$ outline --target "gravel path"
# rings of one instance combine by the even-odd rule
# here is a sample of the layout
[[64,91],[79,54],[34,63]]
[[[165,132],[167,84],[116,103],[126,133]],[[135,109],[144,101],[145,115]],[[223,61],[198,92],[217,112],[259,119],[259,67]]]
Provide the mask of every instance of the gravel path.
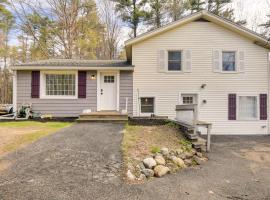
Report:
[[36,142],[18,151],[8,155],[4,161],[12,163],[8,169],[0,173],[0,200],[25,200],[37,200],[42,199],[47,200],[115,199],[119,200],[138,199],[153,199],[157,200],[170,199],[206,200],[216,199],[221,200],[225,199],[240,200],[270,200],[270,162],[269,158],[270,152],[270,136],[254,137],[214,137],[213,152],[210,156],[210,161],[197,168],[183,170],[176,174],[172,174],[160,179],[153,179],[142,185],[128,185],[123,182],[121,176],[121,150],[120,146],[122,137],[123,124],[108,124],[95,123],[93,124],[77,124]]

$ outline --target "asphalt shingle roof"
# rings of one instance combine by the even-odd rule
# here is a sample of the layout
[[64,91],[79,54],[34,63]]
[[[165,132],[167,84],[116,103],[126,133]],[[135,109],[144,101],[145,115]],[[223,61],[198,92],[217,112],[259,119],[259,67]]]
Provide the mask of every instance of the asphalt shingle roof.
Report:
[[104,67],[133,67],[131,64],[124,60],[88,60],[70,59],[51,59],[47,60],[43,60],[26,63],[23,63],[15,65],[13,66],[19,67],[31,66],[35,66],[54,67],[52,66],[59,67]]

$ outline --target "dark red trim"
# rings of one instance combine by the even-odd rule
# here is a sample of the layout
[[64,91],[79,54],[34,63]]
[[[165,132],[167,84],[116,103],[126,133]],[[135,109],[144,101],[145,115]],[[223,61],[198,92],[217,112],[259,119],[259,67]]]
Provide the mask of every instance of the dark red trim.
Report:
[[79,71],[78,74],[78,98],[86,98],[86,85],[87,75],[86,71]]
[[40,96],[39,97],[40,93],[40,71],[32,71],[31,86],[31,98],[39,98]]
[[236,120],[236,101],[237,95],[235,94],[229,94],[228,97],[228,120]]
[[267,94],[260,94],[260,120],[267,120]]

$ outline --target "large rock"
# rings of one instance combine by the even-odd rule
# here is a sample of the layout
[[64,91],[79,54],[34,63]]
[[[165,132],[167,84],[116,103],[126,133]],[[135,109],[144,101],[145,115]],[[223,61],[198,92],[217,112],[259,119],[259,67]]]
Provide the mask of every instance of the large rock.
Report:
[[146,180],[146,176],[144,174],[140,174],[139,178],[138,179],[139,181],[143,181]]
[[192,158],[194,154],[192,153],[194,152],[185,152],[185,158],[188,159]]
[[160,177],[161,177],[168,173],[170,170],[168,167],[161,165],[157,165],[154,169],[155,176]]
[[194,156],[193,158],[195,162],[199,165],[201,165],[205,160],[204,159],[197,156]]
[[186,167],[186,166],[183,160],[182,159],[175,156],[174,156],[171,158],[174,163],[178,166],[182,168]]
[[162,155],[156,155],[155,158],[156,163],[159,165],[165,165],[166,163],[166,162]]
[[144,174],[147,178],[149,178],[154,176],[154,171],[150,169],[145,169],[141,171],[143,175]]
[[132,173],[130,170],[128,170],[126,175],[127,175],[128,180],[132,181],[136,179],[136,178]]
[[156,161],[151,157],[149,158],[145,158],[143,161],[144,166],[149,169],[151,169],[157,165]]
[[161,148],[160,153],[165,156],[169,154],[169,152],[168,148]]

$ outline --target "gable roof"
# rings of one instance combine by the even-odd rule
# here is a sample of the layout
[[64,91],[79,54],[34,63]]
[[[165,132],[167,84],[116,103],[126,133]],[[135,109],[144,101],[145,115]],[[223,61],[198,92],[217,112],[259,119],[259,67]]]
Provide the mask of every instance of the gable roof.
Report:
[[202,19],[212,22],[230,30],[239,34],[249,39],[255,43],[256,44],[268,49],[270,49],[270,46],[269,39],[251,30],[237,24],[229,20],[222,17],[216,15],[205,10],[198,12],[187,16],[181,19],[164,26],[145,33],[138,36],[138,37],[130,39],[125,42],[128,61],[129,60],[131,59],[131,55],[132,45],[143,41],[155,36],[171,30],[175,28],[197,20]]
[[43,60],[26,63],[23,63],[12,66],[12,69],[24,70],[31,69],[64,69],[62,70],[69,69],[116,69],[129,70],[133,70],[133,66],[129,63],[127,61],[121,60],[89,60],[69,59],[50,59],[46,60]]

